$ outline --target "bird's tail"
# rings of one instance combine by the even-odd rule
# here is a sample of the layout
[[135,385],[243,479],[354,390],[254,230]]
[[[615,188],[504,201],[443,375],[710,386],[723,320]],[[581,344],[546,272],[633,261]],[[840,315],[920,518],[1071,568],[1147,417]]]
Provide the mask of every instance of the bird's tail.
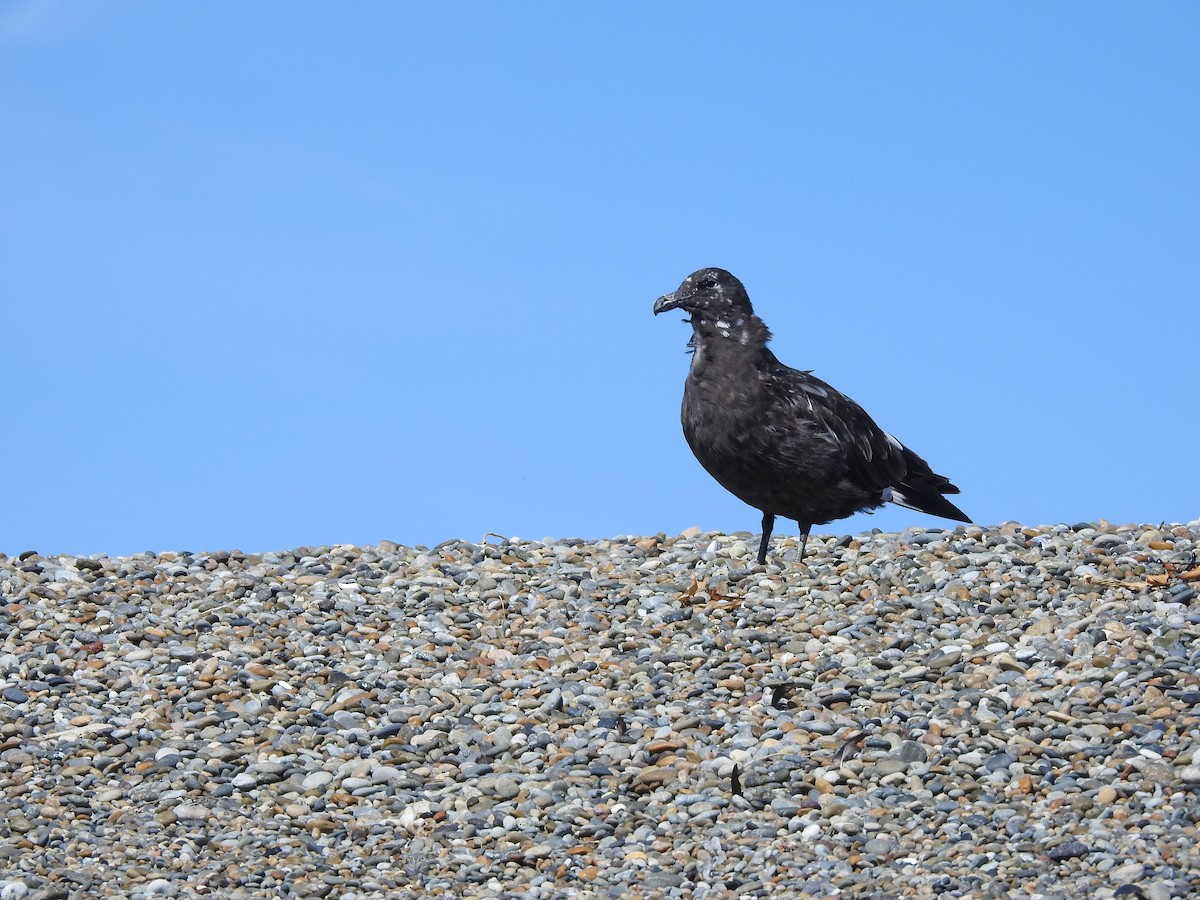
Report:
[[945,518],[970,524],[971,520],[965,513],[947,499],[944,495],[960,493],[960,489],[943,476],[934,473],[926,462],[906,447],[905,458],[908,471],[903,479],[891,489],[891,501],[908,508]]

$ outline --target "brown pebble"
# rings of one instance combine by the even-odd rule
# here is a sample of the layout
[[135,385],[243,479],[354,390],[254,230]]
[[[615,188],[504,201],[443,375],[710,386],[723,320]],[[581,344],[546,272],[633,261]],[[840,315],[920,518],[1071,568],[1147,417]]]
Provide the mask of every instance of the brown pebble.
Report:
[[677,770],[668,766],[653,766],[642,769],[634,779],[633,786],[635,791],[649,790],[674,780],[677,776]]
[[646,752],[652,756],[679,749],[682,745],[680,742],[667,740],[654,741],[647,745]]
[[994,660],[995,664],[1003,671],[1023,673],[1027,667],[1018,661],[1008,653],[998,653]]

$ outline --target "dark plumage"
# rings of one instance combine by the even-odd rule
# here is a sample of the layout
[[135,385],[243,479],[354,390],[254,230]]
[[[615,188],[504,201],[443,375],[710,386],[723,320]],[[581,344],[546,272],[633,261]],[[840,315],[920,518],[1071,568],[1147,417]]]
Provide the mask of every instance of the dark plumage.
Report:
[[946,477],[934,473],[924,460],[878,426],[859,405],[807,371],[795,370],[779,362],[767,345],[771,333],[754,313],[746,290],[736,276],[716,267],[693,272],[674,292],[659,298],[654,305],[654,315],[677,308],[691,314],[693,358],[685,384],[681,415],[684,434],[699,463],[726,489],[763,513],[758,563],[764,565],[776,515],[796,520],[802,536],[801,561],[811,527],[892,502],[942,517],[970,523],[969,518],[943,496],[960,492]]

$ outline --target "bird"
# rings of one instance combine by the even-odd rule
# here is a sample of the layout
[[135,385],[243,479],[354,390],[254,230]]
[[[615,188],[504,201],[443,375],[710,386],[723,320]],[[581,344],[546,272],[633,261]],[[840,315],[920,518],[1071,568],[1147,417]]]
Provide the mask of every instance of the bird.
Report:
[[743,283],[724,268],[703,268],[686,277],[677,290],[657,298],[652,309],[655,316],[674,309],[686,312],[694,333],[688,343],[692,357],[683,392],[681,419],[685,439],[702,467],[727,490],[762,513],[762,533],[757,560],[764,567],[777,515],[796,521],[802,535],[797,562],[803,562],[810,528],[891,502],[940,517],[970,524],[968,516],[944,496],[961,492],[947,477],[934,473],[926,461],[878,425],[860,405],[807,370],[798,370],[781,363],[767,346],[772,333],[754,311]]

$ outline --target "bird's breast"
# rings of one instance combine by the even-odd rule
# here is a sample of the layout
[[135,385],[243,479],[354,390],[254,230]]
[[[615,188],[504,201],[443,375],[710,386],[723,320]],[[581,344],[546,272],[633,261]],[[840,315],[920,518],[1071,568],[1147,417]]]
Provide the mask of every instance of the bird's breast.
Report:
[[694,362],[685,384],[683,404],[684,412],[699,422],[731,426],[741,419],[752,421],[757,418],[756,413],[763,403],[758,377],[741,377],[722,368],[704,365],[702,361]]
[[761,445],[765,437],[762,433],[764,423],[760,415],[761,406],[760,399],[745,380],[710,377],[697,377],[689,375],[685,388],[681,412],[683,430],[688,443],[702,462],[747,453],[747,446]]

